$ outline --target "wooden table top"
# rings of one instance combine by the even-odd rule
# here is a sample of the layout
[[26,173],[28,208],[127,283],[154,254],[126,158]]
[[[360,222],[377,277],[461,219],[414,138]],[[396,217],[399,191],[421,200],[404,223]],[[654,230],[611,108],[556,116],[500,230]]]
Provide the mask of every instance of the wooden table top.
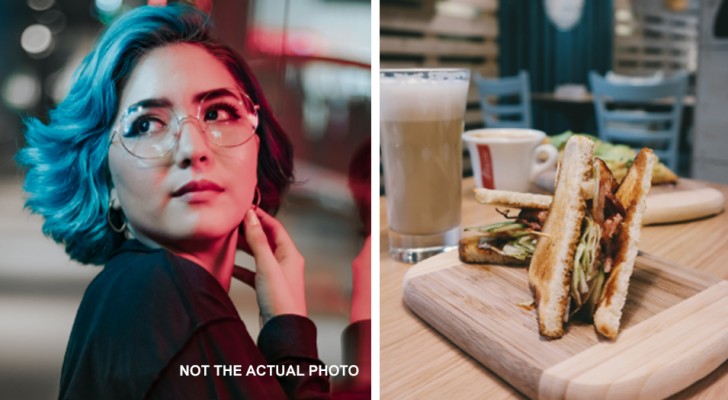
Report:
[[[522,398],[521,394],[459,349],[423,322],[407,309],[402,300],[402,285],[404,274],[411,265],[395,261],[388,256],[387,242],[386,203],[382,197],[380,219],[381,223],[380,310],[380,391],[382,399],[405,399],[474,398],[503,399]],[[714,217],[691,222],[643,228],[640,244],[640,250],[686,268],[698,270],[728,280],[728,211]],[[675,395],[675,399],[707,399],[722,398],[728,390],[728,361],[699,382]],[[493,207],[481,205],[476,202],[472,193],[475,184],[471,178],[463,181],[462,221],[464,227],[494,222],[500,220]],[[723,192],[728,200],[728,185],[709,184]]]

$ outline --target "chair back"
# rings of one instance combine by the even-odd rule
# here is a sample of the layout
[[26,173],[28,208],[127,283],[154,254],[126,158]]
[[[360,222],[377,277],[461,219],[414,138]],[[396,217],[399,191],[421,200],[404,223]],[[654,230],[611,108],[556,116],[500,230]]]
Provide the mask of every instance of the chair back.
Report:
[[614,83],[592,71],[589,75],[600,140],[626,144],[636,147],[651,147],[664,163],[673,170],[677,170],[679,141],[682,119],[683,99],[687,91],[688,83],[688,73],[682,72],[659,83],[639,84]]
[[529,76],[527,71],[521,71],[518,75],[504,78],[484,78],[477,72],[475,76],[475,82],[478,90],[479,98],[485,126],[489,128],[502,128],[506,127],[531,128],[532,124]]

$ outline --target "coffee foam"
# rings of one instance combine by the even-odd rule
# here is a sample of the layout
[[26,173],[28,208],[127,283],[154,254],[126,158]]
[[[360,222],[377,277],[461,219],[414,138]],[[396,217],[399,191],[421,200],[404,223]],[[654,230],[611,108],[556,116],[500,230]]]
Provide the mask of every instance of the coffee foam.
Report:
[[465,71],[460,71],[454,79],[451,71],[437,74],[430,72],[427,80],[423,74],[395,74],[391,76],[381,76],[380,83],[380,117],[382,122],[407,121],[430,121],[462,119],[465,112],[469,82]]

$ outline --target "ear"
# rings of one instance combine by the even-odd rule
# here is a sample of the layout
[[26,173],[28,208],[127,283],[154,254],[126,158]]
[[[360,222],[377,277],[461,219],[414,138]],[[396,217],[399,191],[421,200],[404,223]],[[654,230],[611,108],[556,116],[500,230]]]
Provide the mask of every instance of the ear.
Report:
[[115,188],[112,188],[110,192],[110,203],[109,205],[111,209],[118,210],[120,209],[120,203],[117,192]]

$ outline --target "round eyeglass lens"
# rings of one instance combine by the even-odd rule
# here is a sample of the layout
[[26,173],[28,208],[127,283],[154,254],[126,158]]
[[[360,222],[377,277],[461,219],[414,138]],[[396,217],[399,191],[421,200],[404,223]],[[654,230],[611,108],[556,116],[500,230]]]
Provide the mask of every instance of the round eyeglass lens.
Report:
[[243,93],[223,89],[214,91],[200,101],[196,118],[180,118],[170,107],[151,104],[139,105],[129,110],[122,116],[120,126],[120,142],[132,154],[140,158],[148,159],[162,157],[176,145],[180,131],[180,124],[187,120],[193,120],[205,133],[209,141],[218,146],[233,147],[244,144],[254,136],[258,123],[257,105]]
[[173,111],[169,107],[139,106],[128,111],[121,119],[120,139],[123,146],[132,154],[141,158],[154,158],[162,156],[176,145],[177,119]]
[[220,146],[227,147],[238,146],[248,141],[254,135],[258,122],[257,108],[249,97],[243,94],[224,90],[210,93],[200,103],[197,117],[207,132],[209,140]]

